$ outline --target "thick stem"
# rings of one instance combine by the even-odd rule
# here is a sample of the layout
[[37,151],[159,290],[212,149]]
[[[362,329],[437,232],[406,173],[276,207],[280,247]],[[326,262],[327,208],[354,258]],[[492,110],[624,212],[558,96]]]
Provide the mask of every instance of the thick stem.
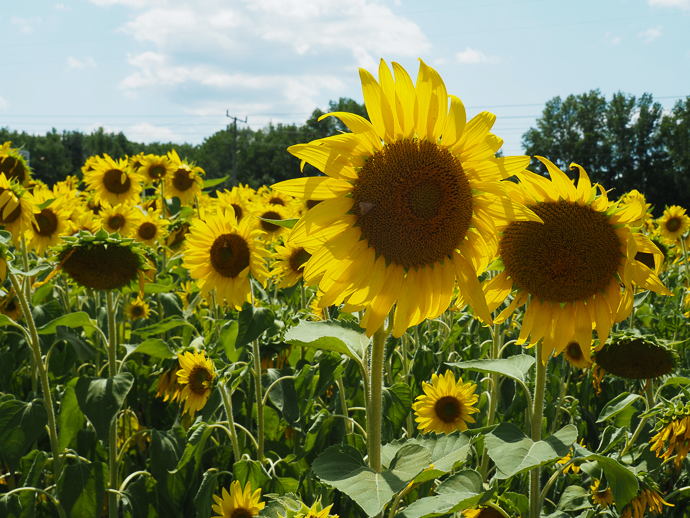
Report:
[[[648,421],[648,417],[644,417],[646,418],[641,419],[637,427],[629,441],[627,442],[625,447],[621,454],[621,457],[627,453],[634,444]],[[655,400],[652,385],[652,380],[648,379],[645,386],[644,391],[645,399],[648,412],[655,405],[654,398]]]
[[257,460],[263,464],[264,460],[264,422],[263,401],[261,379],[261,365],[259,341],[257,338],[253,343],[254,369],[254,378],[256,390],[257,425],[257,435],[258,443]]
[[[532,441],[536,442],[541,440],[542,423],[546,378],[546,364],[542,362],[542,345],[541,341],[535,346],[536,360],[536,376],[531,427],[531,437]],[[536,467],[530,471],[530,483],[529,487],[530,505],[530,518],[539,518],[541,510],[540,491],[539,485],[540,477],[540,468]]]
[[373,335],[370,382],[370,399],[367,411],[367,445],[369,466],[378,473],[381,473],[381,445],[382,409],[382,398],[384,367],[385,343],[388,336],[388,329],[384,323]]
[[43,398],[48,416],[48,427],[51,446],[53,457],[53,471],[55,482],[59,480],[62,468],[59,453],[55,414],[52,401],[52,397],[47,373],[45,364],[43,363],[37,331],[27,299],[22,291],[20,283],[16,277],[8,268],[7,275],[10,279],[18,299],[22,308],[23,314],[29,328],[31,340],[30,345],[41,382],[43,393]]
[[[490,373],[490,404],[487,419],[487,426],[491,426],[494,424],[499,392],[498,387],[499,381],[499,377],[497,373]],[[492,335],[491,358],[493,360],[498,359],[499,355],[501,334],[500,324],[495,324],[492,329]],[[489,456],[485,445],[484,444],[481,467],[481,473],[483,481],[486,482],[487,480],[489,461]]]
[[[402,349],[404,380],[405,383],[409,383],[410,362],[408,355],[409,342],[412,341],[408,334],[404,334],[401,341]],[[412,438],[414,434],[414,419],[413,415],[412,410],[409,411],[406,419],[407,435],[408,438]]]
[[568,373],[564,376],[561,376],[561,383],[558,402],[554,419],[552,424],[550,433],[552,434],[555,433],[559,417],[562,407],[567,391],[569,380],[571,374],[570,363],[564,360],[564,366]]
[[[106,298],[108,322],[109,343],[107,344],[108,360],[108,372],[110,378],[114,378],[117,373],[117,334],[115,312],[112,291],[106,291]],[[117,417],[111,425],[109,432],[109,485],[110,489],[118,489],[117,440]],[[118,495],[114,492],[108,492],[108,498],[109,518],[118,518]]]
[[228,420],[231,442],[232,443],[235,462],[239,462],[240,458],[240,450],[236,432],[236,429],[233,416],[232,401],[232,396],[231,389],[225,381],[219,387],[224,407]]

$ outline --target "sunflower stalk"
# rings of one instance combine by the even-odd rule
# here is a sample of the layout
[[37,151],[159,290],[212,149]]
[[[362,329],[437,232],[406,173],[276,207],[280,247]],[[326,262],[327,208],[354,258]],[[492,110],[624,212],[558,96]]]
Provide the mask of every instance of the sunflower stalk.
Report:
[[[107,347],[108,355],[108,367],[109,377],[114,378],[117,373],[117,334],[115,312],[112,290],[106,291],[106,302],[108,321],[108,332],[109,334]],[[118,487],[117,481],[118,477],[117,450],[117,420],[116,418],[110,426],[109,435],[109,485],[110,489],[114,489]],[[109,490],[108,495],[108,500],[109,518],[118,518],[118,494]]]
[[382,411],[382,396],[384,372],[385,344],[390,333],[391,327],[385,323],[374,333],[373,338],[370,373],[370,388],[369,403],[367,406],[367,446],[369,466],[378,473],[381,473],[381,447]]
[[[542,352],[543,344],[540,340],[535,347],[536,360],[536,375],[532,417],[531,424],[531,441],[536,442],[541,440],[542,423],[547,369],[546,364],[542,359]],[[529,498],[530,502],[530,518],[539,518],[541,510],[540,489],[539,485],[540,479],[540,467],[530,470]]]
[[[497,401],[499,394],[499,375],[496,373],[490,373],[490,402],[487,420],[487,426],[491,426],[494,424],[497,405]],[[501,341],[502,334],[500,324],[495,324],[491,329],[492,336],[491,353],[491,359],[495,360],[500,357]],[[482,480],[486,483],[488,474],[489,458],[488,451],[484,444],[481,465],[481,470]]]
[[[344,386],[342,379],[342,373],[336,381],[338,388],[341,406],[341,411],[344,416],[349,417],[349,415],[346,396]],[[349,420],[350,419],[346,419],[345,426],[346,430],[346,434],[349,435],[353,432],[353,426]]]
[[254,379],[256,391],[257,426],[257,439],[258,443],[257,450],[257,459],[262,465],[264,461],[264,410],[261,380],[261,365],[259,339],[255,339],[253,343],[254,369]]
[[222,381],[219,388],[223,404],[228,420],[231,441],[235,458],[235,462],[239,462],[240,458],[241,458],[239,444],[237,437],[236,429],[234,421],[232,405],[232,394],[231,387],[225,382]]
[[[629,441],[628,440],[621,454],[621,458],[629,451],[636,441],[649,419],[648,417],[643,417],[640,421]],[[647,379],[644,390],[645,402],[647,407],[646,411],[652,410],[650,409],[654,407],[654,401],[653,384],[652,379]]]

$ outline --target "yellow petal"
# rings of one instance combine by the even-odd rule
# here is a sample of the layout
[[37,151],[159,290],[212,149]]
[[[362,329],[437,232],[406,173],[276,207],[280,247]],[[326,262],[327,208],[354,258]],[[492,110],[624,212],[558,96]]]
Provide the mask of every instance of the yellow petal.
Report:
[[549,160],[540,156],[534,156],[546,166],[552,181],[562,198],[567,201],[575,201],[577,197],[577,191],[571,179],[553,163]]
[[397,118],[405,137],[409,139],[413,138],[416,132],[415,121],[415,114],[417,102],[414,86],[409,75],[402,66],[395,62],[392,62],[395,76],[396,100],[396,108]]
[[360,68],[360,77],[362,84],[363,94],[368,115],[379,137],[387,143],[393,142],[395,136],[395,126],[392,111],[387,98],[380,86],[369,72]]

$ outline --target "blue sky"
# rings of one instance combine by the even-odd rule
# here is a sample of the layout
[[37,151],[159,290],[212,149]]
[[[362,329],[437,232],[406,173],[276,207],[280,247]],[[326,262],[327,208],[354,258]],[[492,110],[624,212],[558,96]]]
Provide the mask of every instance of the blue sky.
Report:
[[505,154],[521,154],[521,135],[534,124],[547,100],[598,88],[609,97],[617,90],[638,96],[648,91],[667,109],[677,100],[690,94],[690,0],[486,0],[481,2],[438,0],[78,0],[4,0],[0,23],[0,49],[4,64],[0,87],[0,126],[40,134],[52,128],[87,131],[102,125],[110,131],[122,131],[131,140],[199,143],[229,123],[225,112],[247,119],[255,130],[269,122],[302,123],[316,106],[326,110],[329,100],[347,96],[363,102],[357,69],[362,66],[376,74],[379,58],[401,63],[414,79],[420,57],[440,72],[449,93],[461,97],[470,116],[487,109],[498,116],[493,132],[504,139]]

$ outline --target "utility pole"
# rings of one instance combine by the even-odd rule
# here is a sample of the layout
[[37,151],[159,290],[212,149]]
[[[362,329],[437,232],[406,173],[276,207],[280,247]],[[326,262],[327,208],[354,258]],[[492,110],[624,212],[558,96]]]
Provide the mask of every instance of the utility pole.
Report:
[[[237,118],[237,117],[229,115],[229,110],[226,110],[226,117],[233,119],[233,159],[232,166],[231,187],[234,187],[238,185],[237,178],[236,162],[237,148],[237,124],[238,120],[243,123],[247,124],[248,116],[243,120]],[[228,132],[230,128],[230,125],[228,125]]]

